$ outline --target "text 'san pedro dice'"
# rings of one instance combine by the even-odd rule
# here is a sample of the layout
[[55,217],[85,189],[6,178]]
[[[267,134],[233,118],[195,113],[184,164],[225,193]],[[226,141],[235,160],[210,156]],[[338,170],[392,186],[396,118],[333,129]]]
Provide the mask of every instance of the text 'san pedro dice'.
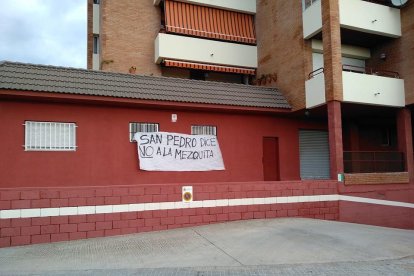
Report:
[[182,198],[183,202],[192,202],[193,200],[193,187],[191,186],[183,186],[182,189]]

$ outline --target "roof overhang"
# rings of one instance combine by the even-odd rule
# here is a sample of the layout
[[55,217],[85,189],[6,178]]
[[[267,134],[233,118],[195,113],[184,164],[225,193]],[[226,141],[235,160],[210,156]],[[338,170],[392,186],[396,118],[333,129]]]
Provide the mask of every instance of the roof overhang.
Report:
[[113,106],[125,106],[146,108],[150,109],[154,108],[159,109],[204,111],[211,112],[235,113],[276,114],[291,114],[291,108],[277,108],[259,107],[243,106],[229,105],[209,104],[184,102],[149,100],[121,98],[106,96],[83,95],[66,93],[53,93],[49,92],[35,91],[0,89],[0,100],[13,100],[45,102],[54,102],[74,104],[87,104]]

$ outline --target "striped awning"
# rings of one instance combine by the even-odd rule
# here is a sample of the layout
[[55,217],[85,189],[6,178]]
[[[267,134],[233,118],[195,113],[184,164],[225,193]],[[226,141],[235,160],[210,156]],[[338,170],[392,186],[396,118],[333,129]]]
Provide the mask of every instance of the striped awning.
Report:
[[190,35],[215,39],[234,41],[244,43],[255,44],[256,40],[254,26],[254,19],[253,15],[207,7],[169,0],[165,0],[165,17],[166,31],[169,32]]
[[208,64],[197,63],[181,61],[171,60],[166,59],[165,61],[164,59],[164,65],[168,67],[175,67],[193,69],[211,71],[222,72],[231,73],[244,74],[255,75],[255,69],[236,67],[224,66]]

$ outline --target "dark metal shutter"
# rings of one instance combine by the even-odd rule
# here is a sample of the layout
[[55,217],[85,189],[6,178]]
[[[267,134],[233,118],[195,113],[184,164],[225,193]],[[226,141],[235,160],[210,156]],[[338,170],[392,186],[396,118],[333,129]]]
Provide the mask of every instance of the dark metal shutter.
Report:
[[330,179],[330,163],[329,148],[328,133],[327,131],[305,130],[300,130],[299,133],[300,166],[300,171],[301,179]]

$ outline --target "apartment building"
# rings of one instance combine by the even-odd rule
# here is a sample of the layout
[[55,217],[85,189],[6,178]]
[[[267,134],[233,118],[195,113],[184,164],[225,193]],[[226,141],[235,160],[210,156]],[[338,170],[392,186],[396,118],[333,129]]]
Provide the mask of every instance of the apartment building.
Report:
[[89,1],[88,26],[88,68],[98,70],[125,72],[133,69],[138,74],[145,74],[157,76],[164,76],[241,83],[248,83],[255,74],[257,65],[255,25],[256,1],[249,0],[245,1],[182,1]]
[[[344,221],[410,229],[414,229],[414,180],[412,131],[414,42],[414,5],[412,1],[312,0],[300,1],[266,0],[154,0],[88,0],[88,70],[7,62],[0,63],[0,121],[3,127],[0,146],[0,247],[97,237],[168,229],[244,219],[296,217]],[[207,135],[220,145],[222,160],[221,169],[143,169],[141,148],[132,140],[136,132],[173,133],[177,136]],[[169,157],[168,153],[156,150],[157,158]],[[177,154],[173,163],[178,166],[183,155]]]

